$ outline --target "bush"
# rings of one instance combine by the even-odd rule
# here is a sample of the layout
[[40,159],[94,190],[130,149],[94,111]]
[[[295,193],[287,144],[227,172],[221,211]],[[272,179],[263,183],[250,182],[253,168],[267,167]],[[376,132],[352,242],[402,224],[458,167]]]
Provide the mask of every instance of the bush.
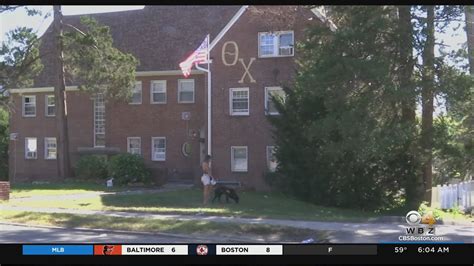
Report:
[[151,173],[145,166],[143,158],[140,156],[127,153],[116,155],[110,159],[108,166],[108,170],[109,176],[113,177],[115,183],[120,184],[127,184],[133,182],[138,182],[149,183],[151,180]]
[[76,166],[76,173],[77,177],[88,179],[103,179],[107,178],[107,161],[105,157],[96,155],[85,156],[80,158]]

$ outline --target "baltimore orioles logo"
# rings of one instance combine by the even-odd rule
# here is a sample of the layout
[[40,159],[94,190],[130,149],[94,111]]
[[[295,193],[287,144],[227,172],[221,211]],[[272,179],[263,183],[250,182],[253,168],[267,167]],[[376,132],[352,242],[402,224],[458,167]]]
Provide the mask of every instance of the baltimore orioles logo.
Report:
[[103,254],[106,255],[111,255],[112,251],[113,253],[114,246],[112,245],[104,245],[103,250]]

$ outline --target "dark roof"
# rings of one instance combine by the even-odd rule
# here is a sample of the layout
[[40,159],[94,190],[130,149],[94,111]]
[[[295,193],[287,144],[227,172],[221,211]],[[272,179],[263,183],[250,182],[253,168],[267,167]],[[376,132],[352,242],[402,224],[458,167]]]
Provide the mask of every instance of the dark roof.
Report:
[[[116,47],[121,51],[133,54],[141,62],[136,71],[148,71],[171,70],[179,69],[179,63],[203,41],[206,35],[209,33],[212,41],[216,36],[237,12],[241,6],[146,6],[145,8],[138,10],[93,14],[88,15],[94,18],[100,23],[109,26]],[[55,81],[54,70],[54,58],[51,53],[54,49],[53,27],[51,24],[42,38],[42,43],[40,51],[44,68],[41,74],[36,78],[34,87],[53,86]],[[80,15],[64,16],[63,22],[76,26],[80,24]]]

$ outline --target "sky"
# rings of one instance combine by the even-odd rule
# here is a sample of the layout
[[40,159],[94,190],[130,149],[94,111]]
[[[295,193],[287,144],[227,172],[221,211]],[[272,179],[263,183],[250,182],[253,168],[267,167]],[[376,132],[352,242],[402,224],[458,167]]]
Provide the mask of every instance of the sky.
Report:
[[[3,41],[7,32],[17,27],[22,26],[30,27],[36,30],[40,37],[52,22],[52,15],[45,19],[42,17],[53,10],[53,6],[30,6],[28,7],[42,11],[43,16],[28,16],[26,12],[23,8],[18,9],[13,12],[9,12],[5,14],[0,14],[0,41]],[[142,9],[144,5],[124,6],[85,6],[63,5],[62,10],[64,15],[70,15],[87,14],[131,10]]]

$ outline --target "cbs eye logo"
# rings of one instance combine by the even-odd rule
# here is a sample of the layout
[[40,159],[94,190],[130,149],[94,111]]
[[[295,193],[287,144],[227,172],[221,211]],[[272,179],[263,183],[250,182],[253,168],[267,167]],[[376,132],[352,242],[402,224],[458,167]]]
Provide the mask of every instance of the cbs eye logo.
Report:
[[420,224],[421,220],[422,220],[422,216],[416,211],[411,211],[407,213],[406,217],[406,221],[408,224],[413,226],[416,225]]

